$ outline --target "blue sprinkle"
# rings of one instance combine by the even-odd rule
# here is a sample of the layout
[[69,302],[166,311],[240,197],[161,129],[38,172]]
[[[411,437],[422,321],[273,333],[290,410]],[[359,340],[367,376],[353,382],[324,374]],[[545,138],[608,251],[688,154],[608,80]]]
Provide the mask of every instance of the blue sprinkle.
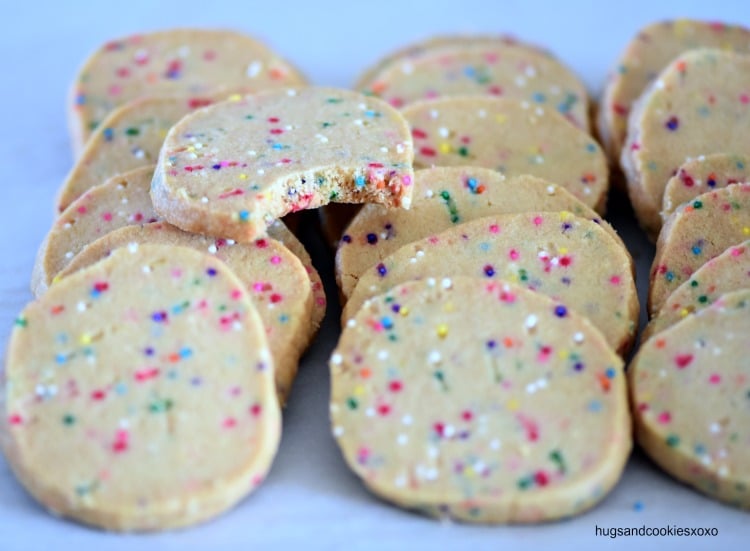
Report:
[[567,315],[567,311],[566,307],[562,305],[557,305],[554,311],[554,312],[557,317],[563,318]]
[[56,361],[58,364],[62,364],[66,362],[67,360],[67,356],[63,354],[57,354],[56,357]]
[[289,316],[286,314],[281,314],[279,317],[279,322],[283,324],[287,323],[289,320]]
[[596,152],[596,146],[592,143],[588,143],[586,146],[587,153],[588,152],[592,153]]
[[399,313],[401,309],[401,306],[398,304],[393,304],[391,308],[391,310],[395,313]]
[[217,273],[216,269],[211,267],[207,269],[206,272],[209,277],[214,277]]
[[350,235],[347,234],[342,237],[342,241],[345,243],[351,243],[351,239],[352,240]]
[[103,135],[105,139],[107,142],[112,141],[112,140],[114,136],[114,132],[112,128],[107,128],[103,129]]
[[582,371],[584,368],[585,367],[583,363],[581,362],[576,362],[574,365],[574,369],[577,371]]
[[633,510],[637,512],[638,512],[642,511],[645,507],[645,505],[639,500],[640,501],[636,501],[633,505]]
[[484,268],[484,272],[487,277],[491,277],[494,276],[495,273],[494,268],[490,265],[486,265]]
[[476,73],[474,67],[468,66],[464,68],[464,75],[470,78],[473,77]]
[[669,282],[672,282],[674,279],[674,274],[672,271],[668,271],[665,275],[665,279]]
[[366,237],[368,244],[376,244],[378,240],[377,236],[373,233],[369,233]]
[[545,103],[546,101],[546,97],[543,93],[539,92],[537,92],[532,95],[533,100],[538,103]]
[[588,410],[592,412],[597,412],[601,411],[602,407],[602,403],[597,400],[594,400],[590,402],[588,406]]
[[379,263],[377,267],[377,271],[380,276],[383,277],[387,274],[387,269],[383,263]]
[[221,169],[221,165],[220,164],[216,164],[212,165],[212,167],[214,170],[219,170]]
[[358,188],[361,188],[365,186],[366,181],[364,176],[360,175],[357,175],[355,179],[355,183]]
[[247,221],[249,218],[249,213],[247,210],[243,210],[239,212],[239,217],[240,221]]
[[115,385],[114,390],[116,394],[121,396],[127,393],[127,385],[124,383],[120,382]]
[[382,317],[381,322],[382,326],[387,330],[391,329],[393,326],[393,324],[392,320],[388,317]]
[[364,112],[365,116],[369,117],[370,118],[376,118],[381,116],[381,113],[378,112],[373,110],[368,110]]
[[697,256],[698,254],[699,256],[702,252],[702,251],[701,247],[696,245],[692,247],[692,253]]
[[75,103],[78,105],[84,105],[86,102],[86,96],[83,94],[78,94],[76,97]]
[[483,242],[479,244],[479,249],[483,252],[487,252],[490,248],[490,244],[487,242]]
[[153,348],[152,347],[148,347],[144,350],[144,354],[147,356],[153,356],[155,352]]
[[184,359],[187,358],[191,357],[193,355],[193,351],[189,348],[187,347],[183,347],[179,352],[180,357]]
[[497,344],[495,340],[491,340],[487,341],[486,345],[488,349],[493,349],[495,348]]
[[607,378],[612,379],[616,376],[616,371],[614,368],[610,367],[608,367],[605,371],[605,376],[606,374]]

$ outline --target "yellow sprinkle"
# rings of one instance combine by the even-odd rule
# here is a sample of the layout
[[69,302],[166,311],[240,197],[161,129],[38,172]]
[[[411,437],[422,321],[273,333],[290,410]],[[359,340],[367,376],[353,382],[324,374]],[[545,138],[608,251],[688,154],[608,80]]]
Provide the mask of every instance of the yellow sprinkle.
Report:
[[561,254],[564,255],[568,253],[568,251],[567,247],[562,247],[557,251]]
[[446,153],[450,153],[452,149],[450,144],[446,142],[444,142],[439,145],[440,152],[446,154]]
[[401,307],[400,311],[399,312],[402,317],[406,317],[409,313],[409,309],[406,307]]
[[229,101],[236,102],[240,101],[242,98],[243,97],[239,94],[232,94],[228,99]]
[[355,387],[353,392],[356,396],[360,396],[364,395],[365,391],[364,387],[360,385],[359,385]]
[[520,405],[519,400],[516,398],[511,398],[506,404],[506,408],[510,411],[516,411],[519,409]]
[[569,352],[566,350],[560,350],[558,353],[558,357],[563,360],[568,358],[569,356]]
[[465,466],[463,470],[463,475],[469,478],[473,478],[476,476],[476,472],[473,468],[472,466]]
[[443,311],[447,313],[453,312],[455,308],[453,303],[452,302],[448,302],[444,304]]
[[187,147],[187,151],[192,152],[196,151],[195,150],[195,147],[191,145]]
[[90,334],[86,333],[84,333],[80,336],[79,340],[80,344],[85,345],[89,344],[92,342],[92,338]]
[[168,131],[168,129],[160,129],[158,133],[159,137],[159,138],[163,140],[166,136]]
[[438,337],[442,339],[446,337],[448,333],[448,326],[445,324],[440,324],[437,328],[437,333]]
[[683,308],[680,312],[680,316],[683,317],[687,316],[690,313],[688,309],[687,308]]
[[52,284],[54,284],[58,282],[61,278],[61,277],[59,274],[53,277]]
[[507,116],[503,114],[497,114],[495,118],[498,123],[500,124],[504,124],[507,120]]
[[246,180],[247,178],[247,174],[243,173],[242,172],[239,176],[240,179],[242,180]]
[[750,227],[745,226],[744,228],[743,226],[743,234],[746,235],[750,235]]

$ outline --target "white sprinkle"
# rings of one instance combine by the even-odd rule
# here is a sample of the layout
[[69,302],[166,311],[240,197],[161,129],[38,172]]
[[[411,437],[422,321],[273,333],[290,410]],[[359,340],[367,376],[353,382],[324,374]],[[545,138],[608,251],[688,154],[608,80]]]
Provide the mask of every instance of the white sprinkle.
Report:
[[371,407],[366,409],[365,413],[367,417],[374,417],[375,413],[375,412],[374,408]]
[[218,250],[217,246],[215,244],[211,244],[208,248],[208,252],[211,254],[216,254]]
[[130,427],[130,423],[128,418],[123,418],[119,420],[118,424],[119,428],[124,429],[126,429]]
[[66,259],[70,259],[74,256],[73,252],[69,251],[65,253],[65,257]]
[[384,146],[380,148],[380,151],[384,153],[386,153],[390,150],[386,147]]
[[244,330],[243,329],[243,325],[241,322],[237,321],[235,321],[232,326],[233,330],[238,331]]
[[352,318],[347,321],[347,327],[354,327],[356,326],[356,322],[355,319]]
[[535,113],[539,116],[543,116],[544,114],[544,110],[542,107],[538,107],[535,109]]
[[584,334],[581,332],[576,332],[573,337],[574,342],[579,344],[583,342],[584,342]]
[[442,128],[439,128],[438,132],[440,136],[446,138],[450,135],[450,131],[446,128],[444,127],[440,127]]
[[257,174],[261,175],[265,174],[265,170],[261,168],[257,170]]
[[329,409],[330,413],[335,414],[339,411],[340,408],[339,408],[338,404],[330,404]]
[[719,424],[717,423],[712,423],[709,427],[710,432],[714,434],[716,434],[720,432],[721,430],[721,428]]
[[339,426],[335,426],[337,427],[334,427],[333,432],[334,437],[338,438],[342,436],[344,434],[344,430],[343,427]]
[[248,150],[247,153],[247,155],[253,157],[257,156],[257,152],[254,150]]
[[190,47],[186,45],[181,47],[178,50],[178,55],[183,58],[189,57],[190,53]]
[[479,119],[480,118],[486,118],[486,114],[487,116],[486,110],[482,109],[481,108],[478,112]]
[[496,450],[500,448],[501,447],[501,443],[498,439],[494,439],[490,441],[490,445],[489,443],[491,449]]
[[293,97],[297,95],[297,91],[294,89],[288,89],[287,91],[287,95],[291,97]]
[[428,446],[427,451],[429,457],[431,458],[435,458],[439,455],[439,451],[436,447],[432,446]]
[[135,148],[132,152],[133,154],[136,158],[141,159],[145,157],[145,153],[143,149],[139,148]]
[[208,203],[209,200],[208,199],[206,196],[202,196],[204,197],[201,197],[201,203]]
[[408,426],[412,424],[413,420],[411,416],[409,415],[404,415],[401,420],[402,424],[406,426]]
[[528,329],[532,329],[537,326],[538,318],[535,314],[531,314],[526,318],[525,323],[525,327]]
[[356,125],[359,126],[363,126],[363,122],[362,119],[356,119],[352,122]]
[[443,280],[442,278],[441,284],[444,289],[451,289],[453,284],[452,285],[452,280],[449,278],[444,278]]
[[718,472],[719,476],[724,477],[726,477],[729,473],[729,471],[727,467],[725,466],[721,466],[720,468],[719,466]]
[[427,198],[431,198],[434,196],[434,192],[430,189],[428,189],[427,191],[426,189],[424,196]]
[[402,153],[405,151],[405,147],[403,143],[399,143],[398,145],[397,143],[396,150],[398,154]]
[[522,101],[521,103],[521,107],[526,110],[528,110],[530,106],[530,105],[528,101]]
[[436,350],[432,350],[428,355],[428,362],[433,365],[439,363],[442,359],[441,353]]
[[259,61],[253,61],[248,65],[247,69],[246,74],[249,78],[253,78],[257,76],[261,72],[262,68],[262,63]]
[[421,250],[418,250],[416,253],[416,257],[421,258],[423,257],[425,253]]
[[515,78],[515,84],[519,87],[525,87],[526,83],[526,79],[522,76],[521,77],[520,75]]
[[663,89],[665,86],[664,82],[660,79],[656,81],[655,80],[654,87],[657,89]]
[[438,474],[438,470],[434,468],[430,468],[432,469],[428,469],[425,473],[425,477],[429,480],[434,480],[437,478]]
[[400,445],[406,445],[408,442],[408,436],[404,434],[399,434],[399,436],[397,438],[397,443]]
[[80,312],[82,312],[86,310],[87,309],[87,305],[85,302],[81,301],[77,303],[77,310]]
[[151,271],[151,267],[147,265],[144,265],[142,268],[143,273],[150,273]]
[[446,425],[444,428],[443,434],[448,438],[452,437],[455,433],[455,427],[451,425]]
[[[129,200],[126,198],[124,198],[121,200],[121,204],[125,205],[129,203]],[[124,213],[120,213],[121,216],[125,214]]]
[[439,116],[439,111],[435,110],[436,109],[431,109],[429,112],[429,116],[433,119],[437,119]]
[[389,355],[388,351],[386,350],[382,350],[378,352],[377,356],[379,360],[384,360],[388,359]]
[[532,78],[536,76],[537,73],[534,67],[532,66],[528,66],[525,71],[525,73],[527,76]]
[[128,244],[128,251],[132,254],[136,253],[137,252],[139,247],[138,243],[134,242],[132,242]]
[[413,66],[410,62],[406,62],[401,65],[401,71],[405,74],[410,75],[413,71]]
[[548,195],[554,195],[556,191],[556,190],[555,186],[551,185],[547,187],[547,191]]
[[227,239],[226,242],[228,246],[231,246],[235,244],[236,242],[235,240],[231,239]]
[[335,365],[340,365],[342,362],[342,357],[340,353],[334,353],[331,357],[331,363]]
[[73,226],[72,225],[72,224],[68,222],[66,222],[63,226],[64,229],[68,229]]

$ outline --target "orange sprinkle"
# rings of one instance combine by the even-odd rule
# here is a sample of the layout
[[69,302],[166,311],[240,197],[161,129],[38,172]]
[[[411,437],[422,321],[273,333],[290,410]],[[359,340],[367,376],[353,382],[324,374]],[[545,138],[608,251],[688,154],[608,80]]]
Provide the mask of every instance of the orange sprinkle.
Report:
[[372,374],[371,368],[367,367],[362,367],[359,372],[360,376],[364,379],[368,379]]
[[503,339],[503,343],[506,348],[510,348],[513,346],[514,342],[514,340],[510,337],[506,337]]
[[597,376],[598,380],[603,391],[607,392],[611,389],[611,384],[609,378],[603,373],[599,373]]
[[657,349],[661,349],[665,347],[666,343],[665,339],[661,338],[655,341],[655,345]]

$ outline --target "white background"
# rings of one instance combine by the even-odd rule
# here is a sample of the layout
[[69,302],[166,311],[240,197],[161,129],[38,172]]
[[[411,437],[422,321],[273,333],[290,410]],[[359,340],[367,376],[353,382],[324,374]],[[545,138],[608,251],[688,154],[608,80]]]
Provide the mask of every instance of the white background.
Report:
[[[229,27],[257,35],[295,63],[316,83],[345,87],[351,84],[360,71],[394,48],[439,32],[507,32],[549,48],[581,76],[593,93],[599,94],[606,73],[638,28],[656,19],[690,16],[750,25],[750,11],[746,2],[642,1],[614,2],[453,1],[303,2],[140,1],[98,2],[2,0],[0,44],[0,132],[1,205],[0,276],[0,347],[3,351],[14,318],[30,298],[28,282],[36,249],[51,224],[54,194],[72,164],[65,117],[67,89],[83,59],[102,42],[127,33],[179,26]],[[285,414],[282,444],[269,478],[261,488],[232,511],[207,524],[187,530],[155,535],[110,535],[49,516],[25,494],[0,455],[0,551],[23,549],[122,549],[318,549],[534,549],[539,548],[604,549],[637,546],[643,549],[750,548],[750,516],[712,501],[669,479],[638,452],[634,455],[620,484],[597,509],[574,520],[543,526],[521,527],[480,527],[442,523],[399,510],[372,497],[346,468],[329,431],[327,358],[336,340],[338,309],[329,277],[330,312],[320,337],[306,357]],[[719,538],[626,538],[614,540],[594,536],[595,526],[609,527],[643,526],[717,527]],[[618,199],[609,204],[638,261],[641,292],[653,251],[618,204]],[[318,267],[330,276],[332,256],[311,237]]]

